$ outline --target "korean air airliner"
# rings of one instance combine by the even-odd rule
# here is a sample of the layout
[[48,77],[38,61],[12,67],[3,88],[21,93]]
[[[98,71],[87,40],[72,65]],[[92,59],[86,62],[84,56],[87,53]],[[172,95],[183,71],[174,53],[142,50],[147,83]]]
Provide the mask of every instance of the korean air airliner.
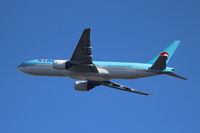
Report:
[[109,80],[116,79],[133,79],[146,77],[158,75],[163,74],[186,80],[187,79],[174,73],[174,68],[170,67],[166,67],[169,61],[177,47],[180,43],[180,41],[175,41],[165,49],[147,63],[141,63],[119,62],[95,61],[92,60],[92,48],[90,42],[90,29],[88,28],[83,31],[83,32],[81,37],[76,47],[72,56],[69,60],[45,59],[36,59],[27,61],[18,66],[18,70],[24,73],[32,75],[43,76],[52,76],[69,77],[77,80],[74,85],[75,90],[82,91],[88,91],[92,89],[97,86],[102,85],[110,87],[121,90],[135,93],[145,95],[149,95],[150,93],[143,92],[111,81]]

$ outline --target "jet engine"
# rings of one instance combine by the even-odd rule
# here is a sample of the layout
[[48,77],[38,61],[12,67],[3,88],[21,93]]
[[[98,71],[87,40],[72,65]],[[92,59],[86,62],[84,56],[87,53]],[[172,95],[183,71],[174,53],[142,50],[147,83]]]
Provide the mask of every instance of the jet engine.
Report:
[[75,90],[82,91],[88,91],[93,88],[96,86],[94,86],[90,83],[86,81],[76,81],[74,85]]
[[54,60],[53,64],[53,68],[59,70],[64,70],[68,69],[73,65],[67,60]]

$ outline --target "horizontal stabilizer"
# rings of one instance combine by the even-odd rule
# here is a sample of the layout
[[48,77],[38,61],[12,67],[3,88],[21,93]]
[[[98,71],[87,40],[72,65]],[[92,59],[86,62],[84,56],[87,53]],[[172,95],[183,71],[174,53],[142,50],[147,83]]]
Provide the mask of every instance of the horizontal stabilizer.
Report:
[[164,74],[178,78],[185,80],[187,80],[187,78],[185,78],[174,73],[170,72],[165,72],[167,73],[162,73]]

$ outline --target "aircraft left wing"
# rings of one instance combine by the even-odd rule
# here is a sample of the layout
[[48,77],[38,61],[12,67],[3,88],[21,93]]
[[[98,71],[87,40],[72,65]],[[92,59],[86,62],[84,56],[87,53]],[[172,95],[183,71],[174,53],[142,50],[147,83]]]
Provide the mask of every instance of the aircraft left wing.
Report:
[[150,95],[150,93],[143,92],[138,90],[127,87],[116,83],[114,83],[110,81],[89,81],[90,83],[96,86],[101,85],[102,85],[113,88],[121,90],[135,93],[145,95]]

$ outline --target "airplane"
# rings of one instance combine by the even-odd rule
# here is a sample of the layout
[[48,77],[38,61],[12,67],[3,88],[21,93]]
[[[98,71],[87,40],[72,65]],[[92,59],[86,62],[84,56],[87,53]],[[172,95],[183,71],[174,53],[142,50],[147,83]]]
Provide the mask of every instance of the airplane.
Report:
[[75,81],[74,86],[75,90],[82,91],[88,91],[92,89],[97,86],[101,85],[121,90],[135,93],[145,95],[150,95],[150,93],[143,92],[111,81],[109,80],[116,79],[134,79],[141,78],[158,75],[163,74],[171,76],[185,80],[187,79],[174,73],[173,74],[174,68],[170,67],[167,67],[167,65],[177,47],[180,43],[180,41],[175,41],[165,49],[147,63],[141,63],[119,62],[93,61],[92,58],[93,58],[92,53],[92,49],[90,41],[90,28],[86,28],[83,32],[81,37],[76,47],[72,56],[69,60],[45,59],[36,59],[27,61],[21,64],[17,67],[19,71],[27,74],[41,76],[51,76],[68,77],[79,81]]

